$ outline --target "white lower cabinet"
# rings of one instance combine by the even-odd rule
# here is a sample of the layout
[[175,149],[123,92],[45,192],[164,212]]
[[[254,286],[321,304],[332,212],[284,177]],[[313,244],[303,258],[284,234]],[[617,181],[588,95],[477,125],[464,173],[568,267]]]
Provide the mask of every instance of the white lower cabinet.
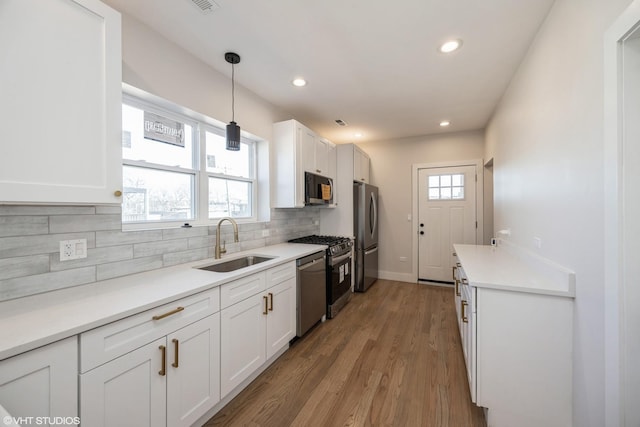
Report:
[[[21,418],[32,424],[48,425],[52,424],[78,425],[78,399],[77,386],[78,364],[78,351],[77,338],[74,336],[4,360],[0,361],[0,404],[15,418]],[[47,422],[46,416],[53,421]]]
[[[220,401],[220,358],[220,317],[219,308],[219,292],[217,288],[150,311],[139,314],[88,332],[81,335],[81,359],[85,358],[84,371],[80,376],[80,414],[83,425],[90,426],[137,427],[190,426]],[[96,367],[92,366],[89,361],[101,361],[102,354],[112,354],[110,348],[127,348],[125,353]],[[143,345],[128,351],[132,341]],[[140,342],[140,337],[154,340]]]
[[81,404],[81,416],[83,425],[92,426],[166,426],[166,378],[158,374],[162,364],[162,354],[159,346],[166,346],[166,339],[162,338],[144,346],[80,376]]
[[[501,280],[506,273],[488,264],[488,269],[497,271],[495,282],[480,274],[486,267],[486,261],[479,263],[472,256],[468,256],[471,266],[467,268],[463,259],[454,267],[455,295],[457,316],[472,401],[479,406],[487,408],[487,427],[532,427],[545,426],[564,427],[572,425],[572,377],[573,301],[570,297],[511,289],[502,285]],[[534,279],[523,274],[525,283],[538,283]],[[456,245],[458,256],[460,248]]]
[[[222,286],[221,295],[228,294],[228,289],[243,290],[242,281],[253,284],[253,294],[240,301],[221,310],[221,397],[223,398],[259,369],[272,357],[288,345],[289,341],[295,336],[296,326],[296,275],[295,262],[291,262],[254,275]],[[256,286],[256,280],[262,284]]]

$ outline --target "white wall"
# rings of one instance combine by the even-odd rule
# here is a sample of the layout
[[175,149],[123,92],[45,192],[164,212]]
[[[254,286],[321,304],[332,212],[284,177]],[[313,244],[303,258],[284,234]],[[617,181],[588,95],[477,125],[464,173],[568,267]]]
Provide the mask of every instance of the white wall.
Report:
[[[123,58],[123,81],[145,91],[161,97],[190,109],[226,123],[231,120],[231,79],[212,68],[131,16],[123,14],[122,18]],[[273,122],[292,118],[288,114],[242,87],[242,72],[243,62],[235,66],[235,117],[242,130],[250,133],[262,139],[271,140]]]
[[[410,281],[414,280],[412,272],[412,239],[414,231],[411,222],[407,218],[412,212],[412,200],[413,194],[412,183],[412,165],[416,164],[479,159],[483,158],[484,138],[482,131],[441,134],[388,141],[382,141],[357,144],[371,157],[371,182],[379,188],[379,210],[380,214],[379,233],[379,268],[381,277],[397,280]],[[400,261],[400,257],[407,257],[405,262]]]
[[[512,229],[511,239],[514,243],[535,251],[575,271],[577,279],[575,306],[574,367],[574,426],[604,426],[604,260],[603,87],[603,34],[631,0],[557,0],[489,124],[486,134],[486,158],[494,157],[495,206],[495,229]],[[541,249],[536,249],[533,243],[535,236],[542,240]]]

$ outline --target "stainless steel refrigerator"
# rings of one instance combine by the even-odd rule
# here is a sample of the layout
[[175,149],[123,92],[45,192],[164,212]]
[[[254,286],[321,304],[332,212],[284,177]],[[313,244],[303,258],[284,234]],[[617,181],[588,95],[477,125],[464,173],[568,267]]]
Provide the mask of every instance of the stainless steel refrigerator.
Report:
[[356,240],[355,243],[355,291],[364,292],[378,279],[378,187],[364,183],[354,183],[353,191],[354,201],[354,228]]

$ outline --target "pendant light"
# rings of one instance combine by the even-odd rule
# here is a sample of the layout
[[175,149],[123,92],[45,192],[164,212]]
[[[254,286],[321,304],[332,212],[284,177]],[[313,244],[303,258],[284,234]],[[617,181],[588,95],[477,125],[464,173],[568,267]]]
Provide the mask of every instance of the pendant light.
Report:
[[234,65],[240,63],[240,57],[238,54],[231,52],[227,52],[225,55],[225,60],[232,65],[232,120],[226,127],[226,149],[232,151],[240,151],[240,136],[241,130],[235,121],[235,96]]

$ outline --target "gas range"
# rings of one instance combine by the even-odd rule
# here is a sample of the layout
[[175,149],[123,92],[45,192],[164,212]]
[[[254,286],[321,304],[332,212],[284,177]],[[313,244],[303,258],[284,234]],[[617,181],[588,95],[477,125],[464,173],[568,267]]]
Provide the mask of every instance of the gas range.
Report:
[[302,243],[311,244],[328,245],[327,255],[336,257],[351,251],[351,247],[353,246],[353,242],[349,238],[338,236],[316,235],[310,235],[303,237],[289,240],[289,243]]
[[351,254],[353,243],[351,239],[345,237],[316,235],[311,235],[300,238],[289,240],[289,243],[300,243],[326,245],[326,274],[327,318],[334,318],[349,300],[351,296],[352,268],[352,258]]

